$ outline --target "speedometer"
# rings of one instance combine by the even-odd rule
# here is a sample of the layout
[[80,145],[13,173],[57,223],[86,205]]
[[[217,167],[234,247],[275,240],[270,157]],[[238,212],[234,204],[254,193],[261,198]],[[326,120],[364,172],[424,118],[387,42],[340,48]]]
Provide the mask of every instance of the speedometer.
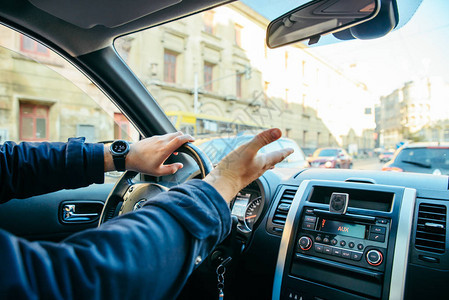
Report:
[[253,230],[252,229],[259,216],[261,208],[262,208],[262,197],[258,197],[249,203],[249,204],[246,209],[245,213],[244,222],[246,226],[249,230]]

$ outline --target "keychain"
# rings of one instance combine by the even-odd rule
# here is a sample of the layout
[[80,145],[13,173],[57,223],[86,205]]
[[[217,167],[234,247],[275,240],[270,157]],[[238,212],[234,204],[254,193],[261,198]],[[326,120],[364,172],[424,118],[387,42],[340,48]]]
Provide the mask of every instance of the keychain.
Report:
[[224,285],[224,275],[226,271],[226,267],[225,266],[233,259],[230,257],[226,258],[228,259],[223,260],[217,268],[216,271],[218,283],[217,286],[219,293],[219,300],[223,300],[224,298],[224,291],[223,293]]

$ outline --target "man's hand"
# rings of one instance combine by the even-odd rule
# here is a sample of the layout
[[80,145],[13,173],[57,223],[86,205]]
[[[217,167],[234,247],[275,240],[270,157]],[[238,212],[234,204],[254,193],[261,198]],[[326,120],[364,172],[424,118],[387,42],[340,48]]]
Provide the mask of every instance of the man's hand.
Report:
[[[151,175],[158,176],[173,174],[183,167],[182,163],[175,163],[167,165],[164,165],[164,163],[170,155],[174,153],[180,146],[188,142],[193,142],[194,138],[181,132],[177,132],[159,136],[154,136],[139,141],[131,145],[130,146],[130,151],[126,158],[126,169],[128,170],[140,172]],[[115,170],[111,155],[109,151],[109,146],[105,145],[105,171],[110,171]]]
[[275,128],[261,132],[249,142],[239,147],[227,155],[217,166],[204,180],[213,186],[223,197],[229,203],[239,191],[253,181],[261,176],[266,170],[271,169],[278,163],[283,160],[295,150],[288,148],[264,154],[257,155],[258,151],[264,146],[280,138],[282,134],[280,129]]

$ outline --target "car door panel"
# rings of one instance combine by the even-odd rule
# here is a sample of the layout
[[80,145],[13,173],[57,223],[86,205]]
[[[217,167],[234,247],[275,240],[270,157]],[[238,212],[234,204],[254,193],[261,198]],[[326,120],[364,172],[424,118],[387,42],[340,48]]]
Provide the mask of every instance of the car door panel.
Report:
[[47,240],[58,241],[76,232],[89,228],[96,228],[98,219],[94,217],[90,218],[70,218],[64,220],[63,214],[67,209],[67,205],[75,205],[75,213],[84,214],[101,214],[101,209],[114,184],[110,184],[92,185],[88,187],[72,190],[63,190],[47,194],[32,197],[24,199],[13,199],[6,203],[0,205],[0,228],[21,237],[31,240]]

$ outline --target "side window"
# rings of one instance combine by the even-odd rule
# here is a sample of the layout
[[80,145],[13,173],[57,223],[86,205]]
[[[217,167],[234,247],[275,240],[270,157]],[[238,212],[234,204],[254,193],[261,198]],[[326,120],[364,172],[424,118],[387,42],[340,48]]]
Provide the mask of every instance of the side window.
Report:
[[[131,124],[102,92],[95,87],[86,77],[69,63],[46,47],[29,38],[2,26],[0,30],[0,88],[0,143],[8,140],[16,142],[28,141],[39,142],[43,141],[58,142],[65,142],[71,137],[85,137],[87,142],[102,142],[117,139],[125,139],[131,141],[138,141],[139,135]],[[115,181],[117,177],[107,176],[106,182]]]

